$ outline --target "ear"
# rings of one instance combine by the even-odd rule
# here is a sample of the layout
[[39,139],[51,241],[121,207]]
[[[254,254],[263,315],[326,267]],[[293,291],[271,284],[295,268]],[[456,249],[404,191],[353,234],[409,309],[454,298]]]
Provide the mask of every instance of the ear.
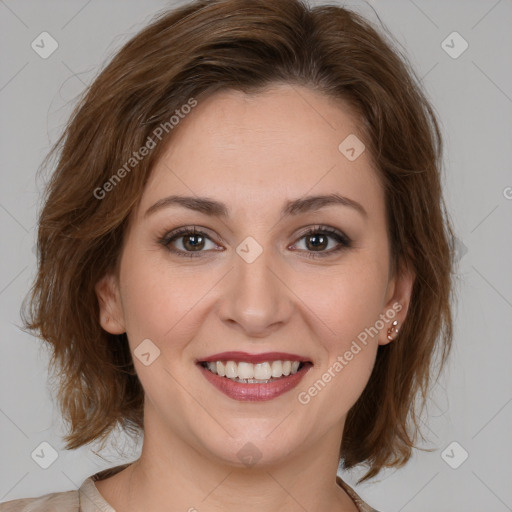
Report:
[[379,345],[385,345],[393,341],[399,337],[399,333],[407,315],[408,311],[414,283],[416,276],[413,270],[407,266],[404,265],[399,267],[394,277],[390,280],[386,296],[386,304],[381,316],[381,318],[385,318],[386,322],[384,328],[380,331],[378,341]]
[[120,297],[119,286],[117,278],[111,274],[107,274],[95,284],[95,289],[99,304],[100,322],[103,329],[112,334],[122,334],[126,331],[124,323],[124,316]]

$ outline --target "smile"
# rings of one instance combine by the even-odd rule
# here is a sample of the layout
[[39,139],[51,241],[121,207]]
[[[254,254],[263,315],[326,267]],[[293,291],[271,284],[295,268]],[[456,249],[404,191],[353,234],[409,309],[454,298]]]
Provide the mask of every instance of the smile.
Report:
[[313,366],[311,362],[299,356],[282,353],[271,353],[254,355],[238,352],[230,352],[228,353],[218,354],[197,362],[198,367],[208,381],[220,391],[232,399],[240,401],[264,401],[274,399],[297,386],[309,369]]
[[271,382],[280,378],[296,374],[303,363],[296,361],[284,360],[286,361],[276,360],[254,364],[247,362],[223,361],[211,362],[205,362],[201,364],[212,373],[239,382],[254,384]]

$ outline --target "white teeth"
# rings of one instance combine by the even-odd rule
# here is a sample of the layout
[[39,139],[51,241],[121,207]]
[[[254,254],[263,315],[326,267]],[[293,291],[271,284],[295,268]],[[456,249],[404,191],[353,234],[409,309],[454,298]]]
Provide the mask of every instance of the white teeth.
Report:
[[254,378],[258,380],[267,380],[271,378],[272,374],[270,363],[266,362],[262,363],[256,364],[254,366]]
[[230,361],[219,361],[206,363],[206,368],[213,373],[240,382],[253,383],[266,382],[286,376],[297,373],[300,365],[300,361],[292,361],[288,360],[284,361],[278,360],[274,361],[254,364],[242,361],[238,362]]
[[276,377],[281,377],[283,373],[282,370],[282,362],[278,360],[279,361],[273,361],[272,364],[272,377],[278,378]]
[[222,377],[225,376],[225,368],[223,362],[219,361],[217,363],[217,374]]
[[232,361],[228,361],[225,365],[225,376],[229,378],[236,378],[238,375],[238,370],[237,365],[236,363]]
[[238,374],[237,376],[242,379],[250,379],[254,378],[254,365],[251,363],[243,362],[239,362],[238,365]]

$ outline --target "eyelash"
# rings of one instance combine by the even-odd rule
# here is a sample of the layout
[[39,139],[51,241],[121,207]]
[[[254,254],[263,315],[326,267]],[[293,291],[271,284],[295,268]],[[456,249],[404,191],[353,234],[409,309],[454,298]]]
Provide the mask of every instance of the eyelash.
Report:
[[[327,257],[343,250],[351,247],[352,241],[342,232],[326,226],[317,226],[307,230],[298,240],[299,241],[308,236],[320,234],[327,235],[335,240],[340,244],[337,248],[326,251],[300,251],[306,252],[305,256],[312,259]],[[180,257],[188,257],[190,258],[199,257],[206,251],[187,251],[177,250],[170,247],[171,243],[187,235],[199,235],[204,237],[213,242],[207,234],[194,228],[184,227],[171,232],[158,239],[158,243],[165,247],[166,249]]]

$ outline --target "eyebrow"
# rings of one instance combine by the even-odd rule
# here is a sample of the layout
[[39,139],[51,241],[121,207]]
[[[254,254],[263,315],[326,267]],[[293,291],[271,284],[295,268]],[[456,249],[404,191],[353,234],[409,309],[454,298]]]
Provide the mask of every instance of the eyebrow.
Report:
[[[144,215],[145,218],[159,210],[170,207],[177,206],[185,208],[211,216],[225,218],[229,217],[230,211],[228,207],[224,203],[205,197],[172,195],[161,199],[147,209]],[[314,212],[320,209],[328,206],[337,205],[353,208],[366,218],[368,215],[365,209],[360,203],[341,195],[334,193],[334,194],[310,196],[288,201],[284,205],[281,212],[282,217],[294,216],[308,212]]]

